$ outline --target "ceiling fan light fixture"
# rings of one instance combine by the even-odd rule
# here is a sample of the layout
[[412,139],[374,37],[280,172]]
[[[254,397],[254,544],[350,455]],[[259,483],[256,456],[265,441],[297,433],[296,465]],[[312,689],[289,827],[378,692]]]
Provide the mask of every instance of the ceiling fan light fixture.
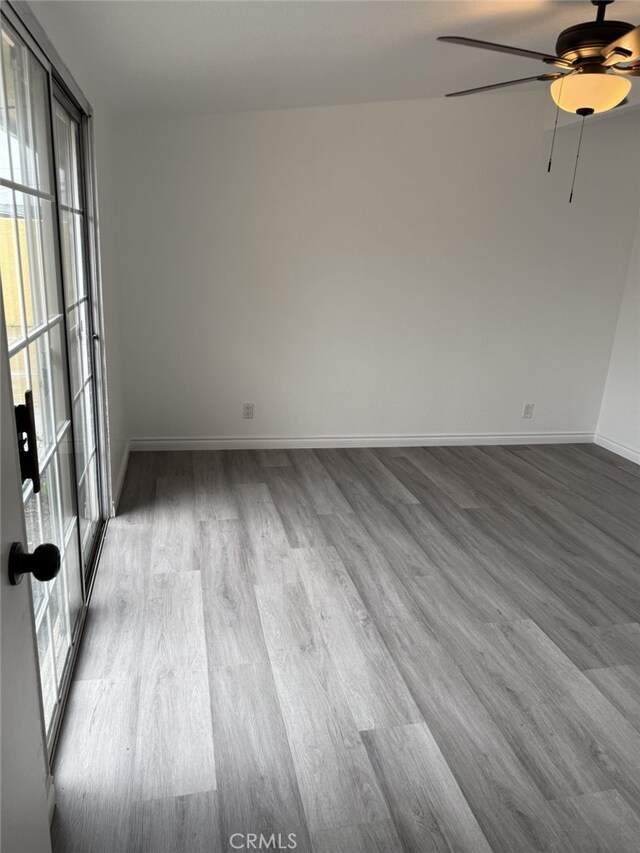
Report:
[[592,66],[564,76],[557,79],[551,84],[550,90],[553,101],[563,110],[572,113],[576,113],[580,110],[590,110],[596,113],[605,112],[614,108],[624,101],[631,88],[631,80],[608,73],[601,66]]

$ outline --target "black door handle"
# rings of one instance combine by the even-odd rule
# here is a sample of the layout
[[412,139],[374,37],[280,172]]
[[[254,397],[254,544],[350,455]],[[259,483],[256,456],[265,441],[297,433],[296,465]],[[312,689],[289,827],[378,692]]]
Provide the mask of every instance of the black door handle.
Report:
[[39,460],[38,462],[37,442],[32,390],[27,390],[25,394],[25,403],[14,407],[19,450],[19,457],[22,482],[28,479],[32,480],[34,493],[40,492]]
[[61,561],[59,549],[53,544],[43,544],[38,546],[31,555],[25,551],[22,542],[14,542],[11,547],[9,555],[9,580],[11,585],[18,585],[22,580],[23,574],[32,573],[37,580],[44,582],[49,581],[56,577],[60,570]]

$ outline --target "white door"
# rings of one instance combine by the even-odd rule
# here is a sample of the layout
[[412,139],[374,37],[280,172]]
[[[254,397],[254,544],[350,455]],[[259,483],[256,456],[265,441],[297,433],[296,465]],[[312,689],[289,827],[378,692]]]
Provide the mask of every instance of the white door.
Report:
[[10,586],[8,580],[8,554],[13,541],[27,542],[23,511],[21,478],[19,472],[12,396],[10,384],[4,316],[0,320],[0,414],[1,485],[0,492],[1,532],[0,586],[1,608],[0,612],[1,654],[1,826],[0,849],[3,853],[48,853],[51,849],[48,819],[47,792],[48,774],[44,728],[39,691],[39,667],[34,635],[31,584],[26,581],[17,586]]

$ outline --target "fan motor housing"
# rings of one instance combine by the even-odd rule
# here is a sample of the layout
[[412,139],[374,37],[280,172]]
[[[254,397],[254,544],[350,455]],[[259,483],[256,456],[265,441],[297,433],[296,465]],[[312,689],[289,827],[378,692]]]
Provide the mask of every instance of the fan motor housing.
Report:
[[581,23],[568,28],[561,32],[557,39],[556,48],[557,55],[572,62],[579,60],[587,60],[601,55],[602,48],[622,37],[635,28],[633,24],[618,21],[604,20]]

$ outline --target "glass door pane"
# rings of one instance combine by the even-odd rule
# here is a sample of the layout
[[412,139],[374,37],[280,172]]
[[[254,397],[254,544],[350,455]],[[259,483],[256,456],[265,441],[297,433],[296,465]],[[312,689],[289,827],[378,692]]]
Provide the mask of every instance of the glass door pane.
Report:
[[[61,703],[85,602],[82,571],[100,520],[96,431],[90,346],[89,305],[85,272],[64,278],[68,300],[64,295],[60,245],[73,254],[74,269],[81,270],[84,261],[83,208],[78,165],[78,130],[67,129],[69,140],[62,170],[75,185],[65,184],[64,206],[58,204],[54,162],[53,129],[60,133],[60,116],[52,117],[49,74],[13,30],[2,21],[0,113],[0,269],[14,404],[23,404],[27,389],[33,394],[41,488],[36,494],[30,479],[23,484],[23,500],[29,552],[45,541],[58,545],[62,560],[61,574],[47,584],[31,579],[45,721],[49,744],[59,723]],[[69,245],[59,233],[59,224],[68,213],[75,239]],[[82,494],[82,518],[78,518],[78,496]]]
[[90,296],[88,286],[86,242],[85,237],[86,215],[83,199],[79,116],[60,98],[54,99],[54,126],[64,283],[74,428],[76,465],[78,476],[79,513],[83,556],[86,568],[99,529],[101,518],[99,495],[99,467],[95,394],[95,377],[93,367],[93,341]]

